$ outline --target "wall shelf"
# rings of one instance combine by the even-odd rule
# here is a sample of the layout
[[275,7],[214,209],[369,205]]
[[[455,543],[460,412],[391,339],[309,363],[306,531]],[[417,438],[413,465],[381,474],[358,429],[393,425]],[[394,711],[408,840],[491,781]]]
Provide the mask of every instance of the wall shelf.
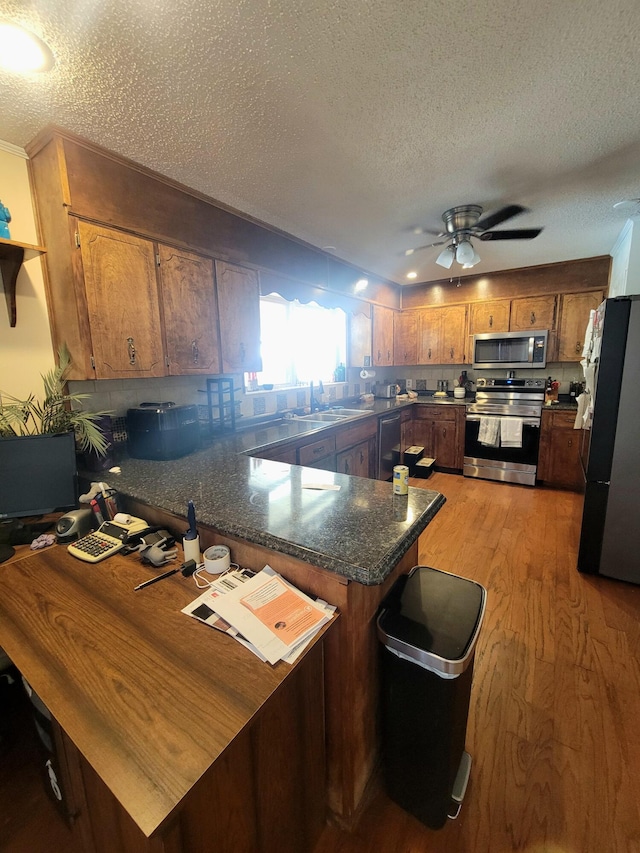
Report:
[[1,282],[4,290],[11,328],[16,326],[16,281],[23,262],[46,252],[45,247],[0,238],[0,266]]

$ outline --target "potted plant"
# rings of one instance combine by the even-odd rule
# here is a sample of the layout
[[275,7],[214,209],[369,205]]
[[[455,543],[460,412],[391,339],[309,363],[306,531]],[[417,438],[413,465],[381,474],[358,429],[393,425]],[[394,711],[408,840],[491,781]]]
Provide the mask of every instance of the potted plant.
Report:
[[70,356],[67,348],[63,345],[58,353],[58,366],[42,376],[44,387],[44,395],[42,399],[31,393],[24,401],[0,392],[0,437],[15,436],[28,436],[74,432],[77,449],[83,452],[91,451],[100,456],[104,456],[109,445],[99,425],[100,420],[107,412],[91,412],[71,408],[72,404],[77,404],[90,397],[90,394],[66,394],[65,379],[71,364]]

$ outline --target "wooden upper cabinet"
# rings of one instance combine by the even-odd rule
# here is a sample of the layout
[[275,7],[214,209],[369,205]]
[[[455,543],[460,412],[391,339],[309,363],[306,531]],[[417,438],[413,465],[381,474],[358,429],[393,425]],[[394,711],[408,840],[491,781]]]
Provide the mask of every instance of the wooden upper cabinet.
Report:
[[596,308],[604,298],[604,294],[601,290],[581,293],[565,294],[561,297],[561,313],[558,340],[558,361],[581,361],[585,334],[591,310]]
[[399,365],[415,365],[419,362],[417,361],[418,343],[418,324],[419,312],[415,311],[405,311],[394,315],[394,364]]
[[166,341],[167,367],[170,375],[206,374],[219,373],[220,357],[213,260],[183,250],[160,245],[158,251],[160,278]]
[[547,330],[555,330],[556,310],[556,295],[551,295],[519,299],[515,299],[511,301],[510,331]]
[[373,332],[372,336],[373,346],[373,365],[378,366],[392,365],[394,357],[394,311],[388,308],[376,305],[372,307],[373,315]]
[[122,232],[80,221],[78,225],[79,246],[81,254],[92,351],[97,379],[141,377],[158,377],[164,375],[162,330],[159,305],[154,246],[152,242]]
[[348,356],[348,366],[355,367],[371,366],[372,346],[372,322],[371,317],[361,313],[348,313],[348,320],[349,337]]
[[441,344],[441,329],[440,308],[425,308],[420,313],[417,360],[419,365],[440,364]]
[[465,363],[465,350],[466,330],[467,310],[465,305],[454,305],[438,309],[440,313],[441,331],[440,335],[441,351],[441,364],[460,364]]
[[470,307],[469,335],[493,332],[502,332],[509,331],[509,325],[511,305],[511,300],[497,300],[493,301],[472,303]]
[[465,305],[448,306],[424,309],[420,313],[420,318],[418,350],[418,364],[461,364],[465,362],[465,355],[464,348],[467,310]]
[[223,373],[258,372],[262,369],[260,350],[260,299],[258,274],[254,270],[225,262],[216,260],[215,266],[220,327],[220,339]]

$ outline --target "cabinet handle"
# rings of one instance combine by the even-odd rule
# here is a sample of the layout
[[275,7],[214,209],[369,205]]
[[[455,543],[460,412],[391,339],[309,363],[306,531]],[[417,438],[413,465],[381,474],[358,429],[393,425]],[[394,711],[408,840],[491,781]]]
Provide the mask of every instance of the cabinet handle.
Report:
[[430,360],[432,356],[432,351],[430,347],[428,350],[428,359]]
[[349,464],[348,460],[345,460],[345,474],[349,474]]
[[391,355],[390,350],[388,350],[387,355],[387,360],[389,364],[391,361]]
[[446,438],[446,427],[443,427],[442,432],[443,438]]
[[377,362],[380,363],[381,361],[381,352],[382,351],[378,350],[377,355]]
[[199,361],[199,350],[197,341],[193,340],[191,345],[192,351],[192,360],[193,364],[197,365]]
[[360,464],[363,464],[364,460],[364,456],[362,451],[360,451]]
[[325,448],[326,447],[322,446],[313,450],[314,455],[316,455],[324,452]]
[[450,352],[450,357],[453,361],[454,353],[454,349],[455,348],[451,347]]
[[568,439],[567,445],[568,447],[572,447],[572,439]]
[[132,337],[127,338],[129,361],[131,365],[136,365],[136,351],[134,341]]
[[492,327],[493,325],[493,315],[490,315],[489,318],[489,326]]
[[535,324],[536,317],[535,316],[535,312],[532,311],[530,315],[530,321],[531,325]]
[[580,353],[581,349],[581,342],[579,341],[576,342],[575,350],[576,354]]

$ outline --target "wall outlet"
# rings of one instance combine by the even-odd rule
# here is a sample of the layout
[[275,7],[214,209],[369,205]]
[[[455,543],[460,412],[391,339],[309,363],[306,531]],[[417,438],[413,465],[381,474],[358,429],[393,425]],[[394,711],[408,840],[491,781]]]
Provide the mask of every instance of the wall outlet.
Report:
[[413,390],[413,380],[409,378],[405,380],[405,386],[407,390]]

